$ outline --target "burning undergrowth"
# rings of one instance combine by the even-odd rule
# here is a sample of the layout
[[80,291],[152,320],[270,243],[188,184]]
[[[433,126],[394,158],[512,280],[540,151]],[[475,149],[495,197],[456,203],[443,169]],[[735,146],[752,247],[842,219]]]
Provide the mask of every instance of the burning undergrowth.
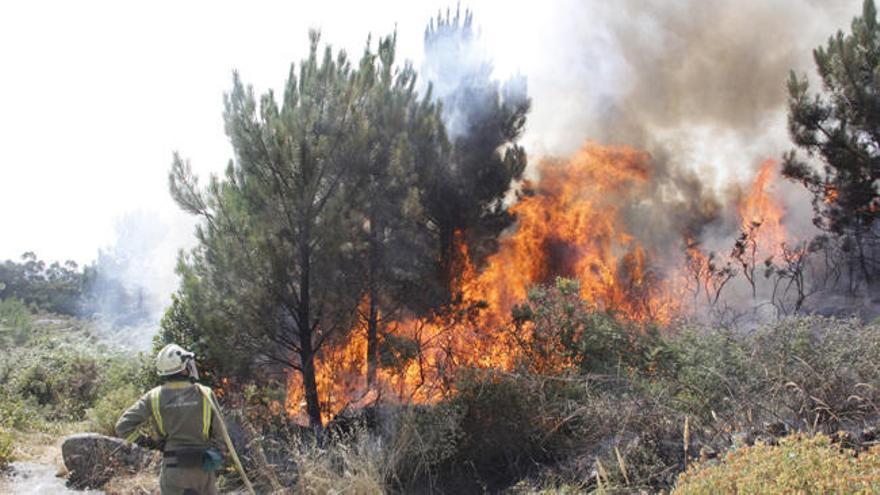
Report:
[[[753,183],[725,201],[707,189],[694,174],[672,169],[644,152],[628,147],[586,143],[572,158],[546,158],[538,164],[539,179],[524,182],[510,211],[517,221],[502,237],[497,250],[478,267],[471,258],[463,232],[457,235],[453,303],[424,317],[392,315],[385,320],[378,385],[370,388],[365,383],[367,341],[364,328],[357,327],[340,345],[330,345],[319,359],[318,387],[326,420],[347,408],[358,408],[382,398],[406,402],[434,402],[450,393],[457,370],[472,368],[512,370],[521,357],[519,350],[528,333],[515,335],[510,315],[516,305],[525,301],[532,286],[551,284],[558,276],[578,280],[580,298],[596,311],[639,326],[665,327],[680,320],[724,315],[719,306],[740,316],[750,303],[748,295],[765,262],[783,254],[788,237],[783,223],[784,209],[771,193],[778,163],[772,160],[762,163]],[[298,373],[294,374],[288,387],[287,410],[297,416],[302,402]],[[722,251],[710,252],[706,244],[721,246]],[[720,240],[718,232],[726,227],[726,238]],[[739,272],[746,272],[746,283],[740,282]],[[765,296],[755,290],[754,299]]]

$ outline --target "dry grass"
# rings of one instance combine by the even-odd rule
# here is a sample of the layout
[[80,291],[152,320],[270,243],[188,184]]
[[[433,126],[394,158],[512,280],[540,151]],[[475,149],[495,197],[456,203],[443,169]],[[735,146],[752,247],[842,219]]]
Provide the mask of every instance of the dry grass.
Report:
[[110,480],[102,489],[107,495],[150,495],[159,494],[159,476],[157,470],[151,469],[150,470],[142,471],[133,475],[128,475],[118,476]]
[[862,494],[877,493],[880,488],[880,448],[875,447],[857,456],[852,451],[843,451],[833,444],[831,438],[821,435],[812,437],[798,434],[781,440],[777,446],[763,444],[731,450],[718,462],[712,462],[694,466],[679,477],[679,481],[673,493],[682,494],[706,495],[718,493],[758,493],[779,494],[802,493],[854,493]]
[[372,495],[386,493],[385,480],[388,473],[382,441],[365,433],[354,435],[346,441],[332,442],[327,447],[321,447],[313,442],[297,442],[292,452],[298,474],[298,480],[291,492],[297,495],[322,495],[330,493],[358,495]]

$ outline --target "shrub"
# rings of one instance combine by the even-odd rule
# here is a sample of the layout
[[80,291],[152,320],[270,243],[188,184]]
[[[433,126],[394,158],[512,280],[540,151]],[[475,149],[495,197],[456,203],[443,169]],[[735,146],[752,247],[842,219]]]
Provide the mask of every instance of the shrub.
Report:
[[461,425],[462,411],[455,405],[448,403],[441,403],[436,405],[426,406],[416,406],[404,409],[394,418],[388,443],[388,457],[387,462],[393,477],[391,481],[405,492],[412,491],[417,484],[432,486],[437,482],[440,468],[456,457],[463,434]]
[[142,391],[132,384],[127,384],[111,390],[97,400],[94,407],[87,411],[87,415],[91,428],[96,432],[111,436],[115,436],[115,425],[121,414],[141,396]]
[[855,319],[844,320],[817,317],[788,318],[775,325],[764,327],[755,334],[753,351],[760,373],[767,377],[767,386],[763,396],[775,399],[774,409],[777,415],[789,418],[792,424],[809,424],[828,434],[847,427],[868,425],[876,419],[880,400],[880,369],[876,365],[880,350],[880,325],[866,325]]
[[[666,486],[670,484],[683,461],[682,432],[684,417],[669,409],[665,396],[635,387],[625,379],[614,379],[613,387],[606,377],[543,376],[524,372],[513,373],[485,370],[473,370],[462,375],[456,385],[457,394],[443,404],[455,412],[454,442],[450,442],[442,462],[431,471],[448,492],[497,491],[526,476],[543,473],[556,484],[582,485],[586,472],[594,469],[598,457],[607,467],[609,481],[629,488]],[[614,468],[618,463],[615,450],[621,454],[629,466],[627,474],[617,473]]]
[[713,412],[719,415],[734,415],[745,404],[743,399],[750,399],[761,389],[755,382],[757,369],[751,355],[749,342],[733,332],[722,329],[686,328],[678,335],[670,339],[670,347],[676,360],[670,375],[662,377],[662,384],[672,387],[676,394],[677,407],[680,411],[703,418],[710,418]]
[[[205,295],[199,290],[197,280],[187,267],[185,273],[181,273],[183,286],[179,292],[172,295],[172,300],[161,319],[159,331],[153,338],[153,352],[157,352],[167,344],[175,343],[196,354],[200,375],[210,380],[216,380],[223,376],[234,376],[243,380],[258,378],[261,375],[252,373],[254,349],[248,345],[244,345],[237,339],[240,332],[231,327],[227,317],[215,312],[199,310],[205,303],[202,299]],[[185,269],[184,265],[180,264],[178,269]]]
[[132,386],[144,392],[162,383],[155,371],[154,359],[143,352],[136,355],[120,352],[107,356],[101,365],[101,382],[98,395],[103,396],[121,387]]
[[332,493],[349,493],[355,495],[379,495],[387,492],[384,481],[388,475],[382,442],[377,438],[362,432],[349,438],[344,442],[332,442],[323,448],[313,441],[294,441],[293,456],[297,471],[297,481],[292,493],[299,495],[314,495]]
[[32,322],[32,317],[28,308],[24,303],[17,299],[13,298],[0,299],[0,344],[7,346],[15,346],[20,345],[27,341],[31,330]]
[[876,368],[876,356],[880,355],[880,326],[873,324],[866,325],[857,321],[817,317],[797,317],[761,327],[750,333],[708,329],[692,329],[670,339],[677,365],[662,380],[662,385],[674,389],[677,409],[707,422],[723,422],[735,429],[759,428],[765,422],[783,422],[788,429],[816,429],[830,434],[842,428],[864,427],[876,419],[880,397],[880,368]]
[[733,450],[726,454],[720,463],[710,463],[694,466],[681,475],[673,494],[759,493],[880,493],[880,446],[858,456],[848,451],[840,451],[827,436],[819,435],[812,437],[797,435],[782,440],[778,446],[758,445]]
[[38,413],[42,418],[53,421],[64,420],[78,421],[83,419],[87,410],[95,407],[97,401],[121,387],[134,387],[145,390],[151,387],[157,378],[147,356],[108,350],[102,346],[93,346],[79,340],[70,342],[61,339],[37,340],[28,346],[16,348],[15,353],[0,353],[0,375],[1,381],[0,392],[16,403],[26,405],[30,413]]
[[664,343],[655,329],[626,322],[611,313],[600,311],[581,298],[579,285],[577,281],[557,277],[555,285],[548,287],[535,287],[529,293],[527,302],[513,309],[515,339],[521,347],[522,366],[532,372],[541,374],[602,373],[612,374],[653,372],[666,366],[669,356]]
[[44,425],[36,405],[32,403],[24,401],[21,397],[11,394],[5,393],[0,393],[0,428],[6,428],[27,431],[41,429]]
[[11,433],[1,426],[0,427],[0,470],[5,469],[13,459],[13,442]]
[[11,380],[12,391],[27,401],[32,400],[45,408],[47,419],[81,419],[86,409],[92,406],[97,396],[100,379],[100,365],[96,357],[88,355],[83,351],[66,347],[35,352],[23,359],[20,367]]

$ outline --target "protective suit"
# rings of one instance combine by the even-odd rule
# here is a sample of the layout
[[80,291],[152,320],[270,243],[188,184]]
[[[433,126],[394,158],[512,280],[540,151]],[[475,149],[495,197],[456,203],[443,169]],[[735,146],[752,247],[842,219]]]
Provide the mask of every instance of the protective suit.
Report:
[[167,347],[161,351],[157,360],[157,370],[167,380],[164,384],[147,392],[120,417],[115,428],[118,436],[133,441],[138,437],[140,427],[149,423],[164,445],[160,481],[161,495],[204,495],[217,493],[214,470],[219,463],[219,453],[224,441],[220,427],[213,427],[223,420],[218,415],[219,407],[211,390],[194,382],[191,375],[198,375],[194,368],[193,355],[176,346],[169,352],[184,361],[180,368],[161,359],[168,357]]

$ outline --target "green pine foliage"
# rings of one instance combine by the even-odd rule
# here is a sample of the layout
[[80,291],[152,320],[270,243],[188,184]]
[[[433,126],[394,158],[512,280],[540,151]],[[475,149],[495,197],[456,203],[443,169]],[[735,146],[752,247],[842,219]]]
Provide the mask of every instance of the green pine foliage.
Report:
[[360,231],[355,233],[357,270],[364,281],[363,298],[365,305],[359,319],[367,334],[367,383],[372,386],[380,360],[380,342],[387,322],[399,316],[402,309],[423,310],[431,305],[432,297],[439,290],[432,275],[436,265],[431,255],[436,237],[425,218],[422,192],[418,179],[418,167],[436,168],[442,165],[448,154],[445,131],[440,114],[440,106],[430,100],[430,95],[420,96],[416,90],[417,74],[408,62],[401,67],[396,65],[396,34],[380,40],[375,54],[368,44],[362,57],[356,77],[361,98],[357,115],[360,122],[357,138],[360,151],[356,156],[352,177],[357,183],[356,198],[352,204],[352,213],[362,219]]
[[442,103],[443,115],[452,145],[451,156],[438,167],[423,165],[419,168],[420,182],[423,188],[425,209],[440,236],[440,269],[447,282],[451,280],[457,259],[456,241],[465,240],[473,257],[478,263],[495,248],[497,235],[512,222],[504,201],[514,183],[520,179],[527,163],[526,151],[518,142],[525,128],[526,118],[531,107],[525,76],[515,76],[502,83],[493,77],[492,58],[481,48],[478,31],[471,12],[456,10],[454,15],[450,12],[432,19],[425,31],[423,76],[433,84],[434,94]]
[[345,52],[334,54],[329,47],[319,56],[319,34],[312,33],[309,57],[297,66],[293,64],[280,103],[271,91],[258,98],[234,74],[232,91],[226,95],[224,120],[235,154],[223,178],[212,177],[206,191],[200,188],[188,165],[176,154],[170,176],[171,193],[181,208],[202,220],[197,230],[198,247],[181,259],[181,274],[184,280],[181,296],[193,310],[189,313],[199,328],[230,347],[302,372],[309,417],[315,426],[320,424],[320,410],[315,381],[315,353],[330,334],[348,328],[360,285],[353,277],[351,236],[356,220],[348,210],[357,188],[348,178],[357,152],[357,82]]
[[[865,0],[862,16],[854,18],[849,35],[840,31],[830,38],[825,46],[814,50],[814,57],[823,88],[822,94],[811,95],[806,77],[791,73],[788,81],[790,134],[796,146],[807,153],[808,160],[792,151],[785,158],[783,174],[805,186],[812,193],[816,226],[844,239],[844,253],[855,261],[863,279],[871,283],[880,272],[876,261],[880,252],[880,237],[877,220],[880,215],[880,190],[876,187],[880,176],[880,135],[877,131],[880,120],[880,31],[877,21],[877,13],[873,0]],[[815,168],[809,158],[821,160],[822,168]]]
[[[164,340],[181,337],[206,351],[205,357],[229,370],[261,360],[301,372],[309,417],[314,425],[320,425],[320,403],[315,382],[315,358],[328,338],[343,339],[354,324],[359,304],[365,297],[370,307],[364,320],[371,334],[370,363],[374,374],[378,361],[379,314],[394,308],[415,306],[433,265],[429,249],[433,234],[423,214],[415,164],[427,166],[442,159],[446,143],[437,105],[415,92],[415,73],[409,65],[395,66],[395,36],[381,39],[376,53],[368,44],[358,66],[352,67],[344,51],[334,55],[329,46],[320,57],[317,33],[312,34],[310,56],[291,71],[282,100],[269,91],[258,100],[235,74],[232,91],[226,96],[225,123],[236,155],[223,178],[213,177],[205,191],[200,188],[188,165],[176,155],[170,176],[171,192],[180,207],[202,219],[197,231],[198,247],[180,259],[181,290],[164,321]],[[249,363],[228,354],[231,349],[250,359]]]

